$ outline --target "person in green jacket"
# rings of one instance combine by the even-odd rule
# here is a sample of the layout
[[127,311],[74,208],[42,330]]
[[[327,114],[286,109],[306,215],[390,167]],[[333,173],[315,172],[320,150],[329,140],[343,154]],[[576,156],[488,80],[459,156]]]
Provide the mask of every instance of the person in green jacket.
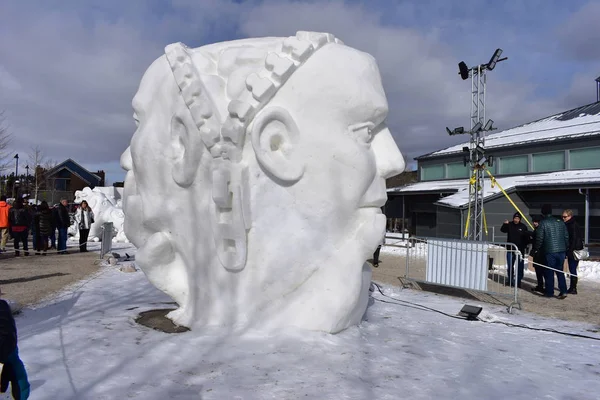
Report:
[[552,216],[552,206],[549,204],[544,204],[541,210],[543,217],[536,231],[534,247],[534,254],[540,251],[545,253],[547,268],[545,272],[545,288],[544,297],[553,297],[554,293],[554,273],[556,273],[558,282],[559,290],[558,298],[563,299],[567,297],[567,288],[565,276],[563,272],[564,268],[564,262],[569,244],[569,237],[567,229],[562,220],[556,217]]

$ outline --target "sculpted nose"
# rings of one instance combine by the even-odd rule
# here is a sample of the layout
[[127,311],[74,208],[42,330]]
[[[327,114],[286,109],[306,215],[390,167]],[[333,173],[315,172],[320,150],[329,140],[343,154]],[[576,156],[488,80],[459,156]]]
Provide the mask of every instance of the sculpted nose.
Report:
[[385,179],[395,176],[403,172],[405,168],[405,162],[401,153],[388,128],[385,129],[376,134],[371,144],[373,150],[376,158],[378,173]]
[[122,154],[120,158],[120,163],[121,167],[125,170],[128,171],[132,170],[132,157],[130,149],[130,147],[128,147]]

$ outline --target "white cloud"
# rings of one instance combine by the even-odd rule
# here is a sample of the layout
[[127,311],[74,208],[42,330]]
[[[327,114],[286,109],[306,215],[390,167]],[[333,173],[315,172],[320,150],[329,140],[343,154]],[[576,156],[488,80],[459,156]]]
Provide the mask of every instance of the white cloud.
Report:
[[[568,55],[571,59],[575,59],[585,61],[600,61],[600,2],[596,1],[591,1],[582,7],[568,18],[565,23],[559,26],[557,30],[560,45],[564,53]],[[600,70],[596,72],[600,75]]]
[[[475,15],[464,5],[463,16],[447,3],[432,2],[415,4],[376,1],[350,4],[342,1],[281,1],[251,2],[174,0],[170,2],[68,1],[58,2],[3,2],[0,6],[0,109],[6,110],[18,151],[25,152],[31,145],[40,145],[51,159],[61,160],[70,157],[99,169],[105,164],[111,180],[120,180],[123,176],[114,168],[122,151],[128,144],[134,130],[130,103],[144,71],[169,42],[182,41],[191,46],[199,46],[214,41],[265,35],[289,36],[300,30],[328,31],[336,35],[349,45],[373,54],[379,62],[391,108],[389,123],[402,150],[412,157],[456,143],[463,138],[449,138],[444,131],[445,126],[469,125],[470,83],[459,80],[456,63],[464,56],[470,62],[478,61],[479,48],[492,49],[501,44],[513,59],[490,75],[488,82],[488,116],[503,128],[547,115],[584,98],[583,93],[592,93],[594,87],[585,84],[594,71],[564,76],[564,96],[549,98],[539,97],[540,83],[533,80],[532,69],[550,50],[545,46],[524,56],[536,43],[535,36],[520,37],[528,26],[520,26],[517,34],[509,27],[510,21],[502,21],[508,28],[484,32],[481,40],[459,40],[458,34],[476,26]],[[585,37],[569,27],[577,24],[568,22],[562,31],[566,37]],[[523,19],[523,10],[512,3],[507,14]],[[391,22],[397,18],[403,22],[401,27]],[[572,18],[586,17],[583,10]]]
[[[470,81],[462,81],[458,75],[457,58],[453,53],[456,43],[446,42],[436,29],[420,31],[413,29],[383,25],[381,19],[383,14],[369,11],[362,5],[348,5],[341,1],[333,1],[321,4],[279,1],[265,3],[251,11],[241,25],[241,31],[247,36],[288,35],[297,30],[328,31],[338,36],[347,44],[372,54],[378,61],[383,78],[390,105],[390,115],[389,120],[393,134],[403,151],[413,157],[468,139],[467,137],[449,137],[445,132],[445,127],[464,126],[469,124],[471,98],[470,91]],[[560,110],[560,104],[554,100],[535,99],[536,85],[503,80],[491,73],[488,82],[487,105],[487,117],[496,120],[496,126],[509,127]]]

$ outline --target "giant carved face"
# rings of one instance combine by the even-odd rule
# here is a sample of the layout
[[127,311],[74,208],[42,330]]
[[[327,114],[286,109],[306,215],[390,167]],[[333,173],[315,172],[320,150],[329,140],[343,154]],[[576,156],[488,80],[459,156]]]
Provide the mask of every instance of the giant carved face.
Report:
[[[191,85],[180,79],[173,61],[158,59],[147,72],[133,101],[138,128],[121,162],[127,173],[124,200],[126,234],[138,248],[138,262],[151,281],[177,301],[181,308],[170,316],[178,323],[193,327],[201,325],[280,327],[292,325],[334,333],[360,321],[366,307],[370,270],[365,261],[378,245],[385,230],[385,219],[380,210],[386,200],[385,179],[403,171],[404,161],[385,124],[388,107],[375,59],[323,34],[299,33],[297,38],[245,40],[200,48],[189,58],[196,61],[204,92],[210,92],[211,106],[222,110],[202,114],[206,120],[198,124],[199,112],[189,94]],[[220,140],[207,128],[222,125]]]

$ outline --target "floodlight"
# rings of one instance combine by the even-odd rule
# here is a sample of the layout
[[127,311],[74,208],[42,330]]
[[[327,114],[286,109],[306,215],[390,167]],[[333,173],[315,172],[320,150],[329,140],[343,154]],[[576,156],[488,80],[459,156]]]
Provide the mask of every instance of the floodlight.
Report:
[[482,128],[482,124],[481,122],[477,122],[473,127],[471,131],[472,132],[479,132]]
[[503,50],[498,48],[494,53],[489,62],[487,65],[488,70],[492,71],[495,67],[497,62],[498,62],[501,55],[503,51],[501,51]]
[[459,73],[462,79],[464,80],[468,79],[469,75],[469,69],[464,61],[462,61],[458,64],[459,68]]
[[489,119],[485,125],[483,130],[486,131],[492,130],[492,128],[494,121],[490,119]]
[[481,312],[482,311],[482,307],[473,306],[469,305],[464,305],[460,312],[459,311],[458,315],[464,317],[468,320],[477,320],[478,316]]
[[464,132],[464,127],[460,127],[453,129],[455,130],[450,130],[447,126],[446,129],[447,133],[451,136],[454,135],[463,134]]

